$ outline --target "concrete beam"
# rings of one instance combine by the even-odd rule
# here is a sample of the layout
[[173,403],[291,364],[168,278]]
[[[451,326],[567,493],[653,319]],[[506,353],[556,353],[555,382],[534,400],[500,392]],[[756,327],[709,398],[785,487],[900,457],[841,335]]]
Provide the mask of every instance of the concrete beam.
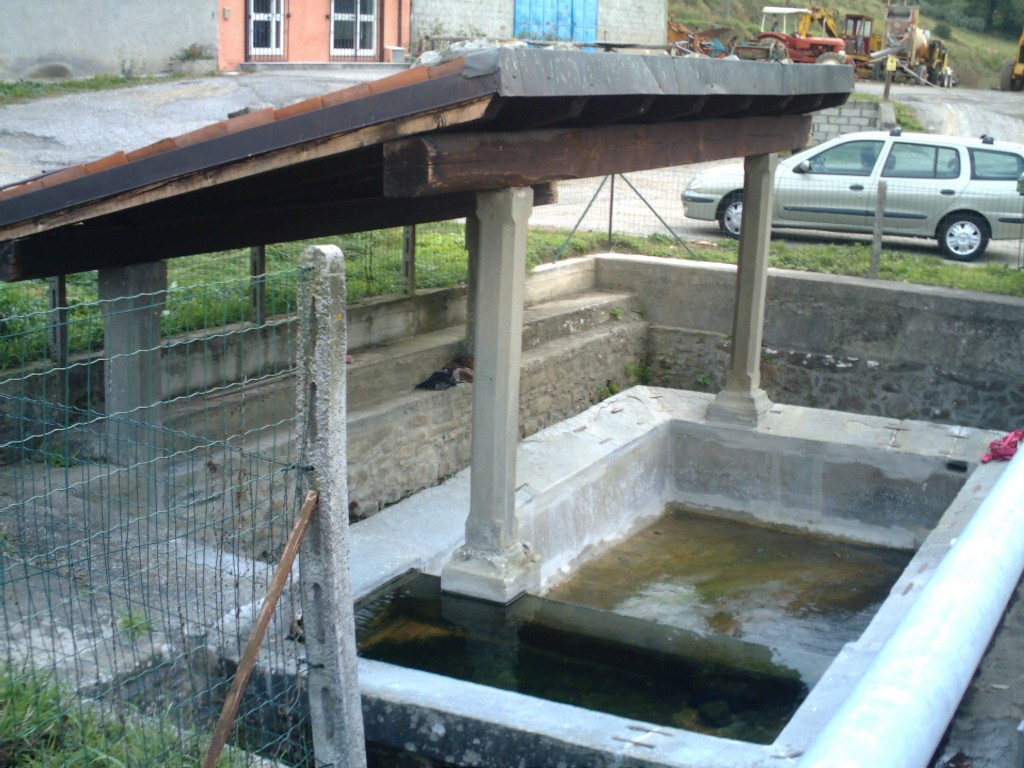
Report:
[[519,388],[526,257],[526,234],[534,194],[530,188],[518,188],[478,194],[475,296],[472,463],[470,512],[466,524],[466,542],[442,572],[442,589],[505,604],[524,592],[537,579],[535,565],[520,540],[515,508],[516,453],[518,438]]
[[774,175],[777,164],[777,154],[746,156],[744,164],[745,174],[743,205],[743,222],[739,251],[734,308],[731,359],[725,387],[708,408],[708,420],[743,426],[754,426],[772,404],[760,386],[760,363],[766,299],[767,271],[773,201]]

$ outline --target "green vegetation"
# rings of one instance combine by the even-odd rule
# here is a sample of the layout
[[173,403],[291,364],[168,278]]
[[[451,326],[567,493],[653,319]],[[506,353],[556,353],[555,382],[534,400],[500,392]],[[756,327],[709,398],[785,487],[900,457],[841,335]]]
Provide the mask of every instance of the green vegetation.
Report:
[[184,77],[184,75],[150,76],[145,77],[133,76],[127,73],[120,75],[101,75],[83,79],[51,80],[20,80],[12,82],[0,82],[0,106],[8,104],[23,102],[39,98],[85,92],[114,89],[164,81],[170,78]]
[[130,640],[134,640],[143,635],[150,634],[153,630],[153,625],[151,620],[144,615],[138,615],[133,611],[129,610],[121,615],[118,624],[125,636]]
[[[102,712],[97,708],[75,707],[69,694],[54,680],[38,672],[24,675],[0,670],[0,766],[7,768],[41,768],[45,766],[90,766],[96,768],[121,768],[128,766],[153,765],[161,754],[173,755],[173,765],[185,767],[201,765],[208,739],[199,739],[196,734],[183,734],[173,723],[170,714],[162,718],[147,718],[144,725],[123,713]],[[241,766],[243,762],[226,755],[219,764],[226,766]]]
[[653,379],[653,372],[651,366],[648,361],[644,360],[636,365],[627,364],[625,367],[625,373],[628,380],[632,383],[643,385],[647,385],[651,383]]
[[[169,260],[169,288],[162,326],[162,335],[171,337],[248,320],[252,314],[248,249]],[[376,296],[401,294],[404,284],[400,229],[271,246],[267,248],[267,273],[263,279],[269,315],[284,315],[296,312],[299,256],[310,243],[336,243],[346,255],[348,299],[352,304]],[[685,246],[665,235],[639,236],[616,235],[609,241],[606,232],[577,232],[566,246],[566,230],[533,229],[528,238],[528,268],[574,256],[606,251],[735,264],[738,244],[732,241]],[[937,254],[887,251],[882,256],[880,279],[1024,297],[1024,272],[999,264],[962,264],[945,260]],[[44,359],[49,347],[48,285],[45,280],[0,285],[0,368],[19,368]],[[773,267],[867,278],[870,265],[870,243],[860,240],[786,242],[778,239],[771,244],[770,263]],[[466,282],[467,268],[463,227],[454,223],[419,228],[417,243],[417,286],[425,289],[446,287]],[[81,273],[67,277],[70,350],[73,355],[102,348],[103,334],[95,273]],[[74,457],[54,455],[53,462],[74,461]]]

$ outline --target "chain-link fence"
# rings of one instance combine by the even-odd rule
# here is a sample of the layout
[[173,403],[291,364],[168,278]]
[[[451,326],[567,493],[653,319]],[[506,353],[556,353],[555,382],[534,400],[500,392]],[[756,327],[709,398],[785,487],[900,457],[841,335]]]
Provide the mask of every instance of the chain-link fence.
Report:
[[[165,294],[138,297],[130,312],[158,311],[163,315],[164,334],[140,340],[137,351],[114,356],[103,350],[104,330],[111,322],[136,323],[112,302],[96,298],[96,273],[69,278],[72,300],[62,307],[3,318],[4,371],[0,380],[0,698],[0,764],[63,766],[199,765],[233,673],[298,507],[294,398],[294,299],[301,272],[293,266],[251,279],[238,259],[182,259]],[[258,764],[257,755],[299,766],[310,759],[299,680],[301,626],[279,628],[258,669],[283,672],[257,674],[248,690],[225,764]],[[134,368],[149,389],[143,407],[111,413],[108,371],[119,365]],[[266,316],[258,323],[248,317],[254,289],[265,297]]]
[[[784,242],[874,244],[879,251],[899,251],[966,260],[999,263],[1024,268],[1021,244],[1024,233],[1024,199],[1006,178],[973,178],[968,182],[958,179],[959,169],[919,168],[920,158],[903,158],[905,167],[888,169],[874,178],[837,167],[826,173],[780,173],[775,200],[773,239]],[[617,234],[670,238],[685,250],[736,235],[741,224],[743,173],[738,161],[693,165],[559,183],[557,204],[537,207],[531,217],[531,226],[564,228],[571,231],[606,232],[609,245]],[[875,234],[875,219],[884,209],[885,231]],[[699,188],[691,187],[694,178],[706,171]]]

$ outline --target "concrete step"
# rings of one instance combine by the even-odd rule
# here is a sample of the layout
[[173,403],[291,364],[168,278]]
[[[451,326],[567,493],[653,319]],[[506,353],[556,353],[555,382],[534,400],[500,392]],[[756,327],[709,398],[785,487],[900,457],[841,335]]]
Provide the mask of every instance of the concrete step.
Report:
[[558,338],[574,335],[610,322],[624,321],[637,318],[635,297],[631,293],[590,291],[571,296],[545,302],[526,308],[524,312],[523,352]]
[[[388,344],[352,350],[354,362],[348,366],[348,405],[350,413],[412,392],[416,386],[460,354],[465,330],[461,325],[394,341]],[[630,293],[587,291],[569,297],[548,301],[526,308],[524,312],[523,352],[540,347],[555,340],[580,334],[608,323],[624,322],[638,318],[634,298]]]

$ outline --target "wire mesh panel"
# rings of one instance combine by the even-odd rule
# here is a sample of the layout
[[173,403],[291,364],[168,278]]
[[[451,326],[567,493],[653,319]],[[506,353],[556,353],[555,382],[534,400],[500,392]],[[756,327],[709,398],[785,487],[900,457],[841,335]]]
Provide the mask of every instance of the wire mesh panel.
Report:
[[[101,347],[112,324],[133,322],[134,315],[119,316],[97,297],[96,274],[73,278],[67,307],[5,315],[0,342],[4,367],[0,375],[0,702],[0,765],[198,765],[299,504],[294,391],[294,298],[301,273],[293,267],[250,277],[245,263],[238,278],[222,262],[213,281],[200,260],[183,260],[164,295],[138,297],[132,312],[158,301],[166,328],[117,360]],[[238,718],[233,745],[223,764],[255,764],[268,757],[293,765],[312,764],[301,679],[302,634],[296,589],[279,607]],[[111,373],[118,365],[144,368],[154,397],[139,408],[110,414]],[[266,318],[258,325],[247,318],[256,285],[268,296]],[[45,285],[22,301],[45,300]],[[52,350],[53,338],[66,338],[67,349]]]

